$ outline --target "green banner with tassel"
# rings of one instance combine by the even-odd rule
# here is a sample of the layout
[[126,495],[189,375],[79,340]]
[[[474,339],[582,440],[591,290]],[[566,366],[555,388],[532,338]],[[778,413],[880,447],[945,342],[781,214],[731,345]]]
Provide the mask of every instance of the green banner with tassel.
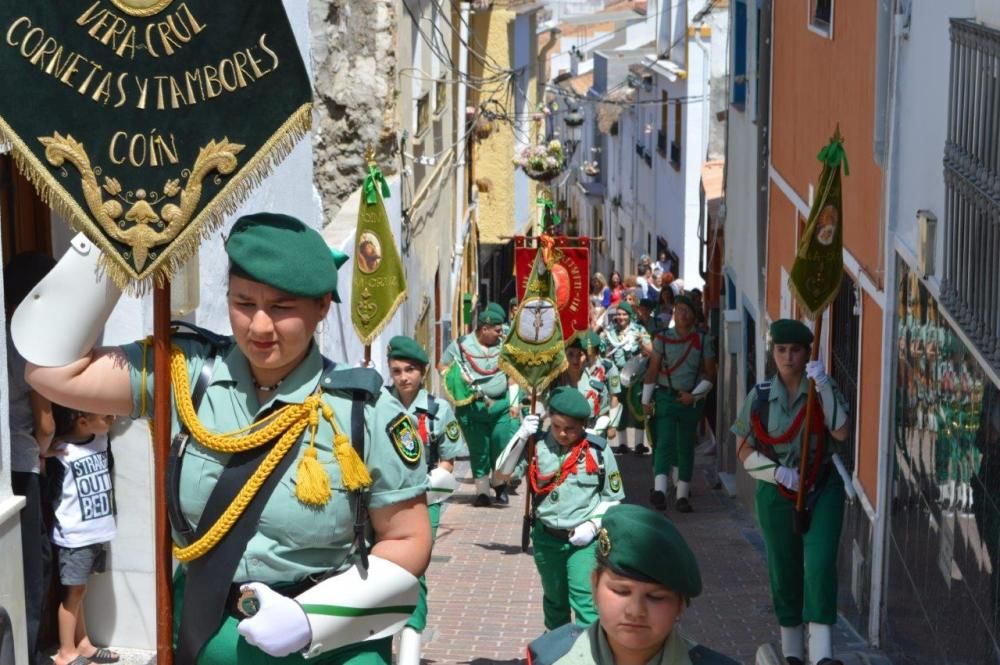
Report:
[[370,345],[389,322],[398,307],[406,299],[407,289],[404,267],[396,245],[383,200],[389,197],[390,191],[382,173],[371,161],[364,181],[355,236],[355,248],[352,287],[352,323],[363,345]]
[[838,128],[828,144],[819,152],[818,159],[823,164],[818,187],[798,248],[789,279],[790,290],[799,303],[805,315],[813,319],[836,298],[843,278],[843,232],[841,167],[845,175],[849,175],[849,168],[842,138]]
[[556,299],[556,287],[551,268],[559,261],[558,249],[550,236],[542,235],[539,239],[539,246],[527,282],[524,294],[507,341],[503,344],[498,363],[500,368],[530,394],[539,394],[568,366],[565,353],[561,321]]

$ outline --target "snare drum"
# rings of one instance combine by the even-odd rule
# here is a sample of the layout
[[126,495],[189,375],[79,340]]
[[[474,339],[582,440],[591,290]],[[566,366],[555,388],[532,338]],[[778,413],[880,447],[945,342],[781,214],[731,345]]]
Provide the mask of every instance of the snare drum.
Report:
[[643,377],[648,367],[648,358],[642,355],[637,355],[626,362],[620,373],[621,385],[627,387],[634,383],[642,383]]

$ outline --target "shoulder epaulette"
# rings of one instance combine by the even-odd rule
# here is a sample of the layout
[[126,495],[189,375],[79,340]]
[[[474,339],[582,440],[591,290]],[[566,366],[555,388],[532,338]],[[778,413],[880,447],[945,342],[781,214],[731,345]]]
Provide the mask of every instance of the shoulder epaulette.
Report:
[[599,450],[604,450],[607,445],[607,440],[603,437],[593,434],[588,433],[586,437],[591,446]]
[[605,388],[605,383],[596,379],[590,379],[589,381],[591,388],[599,391]]
[[178,337],[203,341],[217,348],[228,346],[233,343],[231,337],[219,334],[209,330],[184,321],[177,320],[170,323],[171,333],[173,337]]
[[551,665],[567,654],[572,648],[576,641],[587,628],[571,623],[549,632],[532,641],[528,647],[528,665]]
[[337,369],[335,364],[329,363],[325,365],[321,385],[324,390],[335,391],[345,391],[352,392],[357,391],[366,392],[370,398],[378,395],[383,387],[381,375],[374,369],[357,367],[346,369]]

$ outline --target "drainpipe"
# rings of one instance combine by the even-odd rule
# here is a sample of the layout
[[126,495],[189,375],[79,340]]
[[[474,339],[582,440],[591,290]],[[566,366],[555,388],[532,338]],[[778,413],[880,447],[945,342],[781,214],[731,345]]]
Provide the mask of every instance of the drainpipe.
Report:
[[[467,88],[463,77],[467,75],[469,58],[467,44],[469,44],[470,3],[462,0],[459,4],[460,17],[459,24],[460,36],[458,66],[458,84],[456,105],[459,139],[456,149],[454,238],[455,242],[451,255],[450,298],[445,316],[450,318],[455,309],[455,299],[460,298],[459,288],[465,245],[471,218],[471,208],[467,218],[465,201],[468,195],[467,176],[468,172],[467,161]],[[452,321],[452,337],[461,322]]]

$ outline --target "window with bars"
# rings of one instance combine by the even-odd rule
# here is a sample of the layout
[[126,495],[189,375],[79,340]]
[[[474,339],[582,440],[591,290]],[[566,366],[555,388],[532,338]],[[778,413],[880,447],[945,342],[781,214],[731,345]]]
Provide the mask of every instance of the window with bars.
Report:
[[[858,300],[858,292],[855,282],[845,272],[837,297],[831,307],[831,348],[829,373],[847,402],[850,417],[856,417],[857,411],[860,321],[858,314],[861,304]],[[850,428],[849,438],[843,444],[843,454],[845,465],[852,470],[854,466],[854,429]]]
[[952,19],[949,109],[944,161],[946,193],[943,247],[944,257],[941,279],[941,300],[992,367],[1000,369],[1000,282],[996,278],[997,258],[1000,254],[1000,80],[1000,31],[966,19]]

